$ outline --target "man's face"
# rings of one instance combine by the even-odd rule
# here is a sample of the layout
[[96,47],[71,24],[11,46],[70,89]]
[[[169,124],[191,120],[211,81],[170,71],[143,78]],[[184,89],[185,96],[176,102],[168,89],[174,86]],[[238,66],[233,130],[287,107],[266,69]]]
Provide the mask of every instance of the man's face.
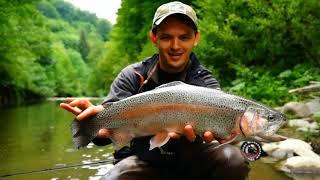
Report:
[[191,27],[173,17],[168,16],[157,28],[157,32],[156,35],[152,37],[153,34],[150,35],[151,39],[154,44],[159,50],[159,56],[160,68],[165,71],[169,73],[176,73],[180,72],[184,70],[188,64],[190,55],[192,51],[193,47],[197,45],[199,38],[199,31],[195,35],[195,30]]

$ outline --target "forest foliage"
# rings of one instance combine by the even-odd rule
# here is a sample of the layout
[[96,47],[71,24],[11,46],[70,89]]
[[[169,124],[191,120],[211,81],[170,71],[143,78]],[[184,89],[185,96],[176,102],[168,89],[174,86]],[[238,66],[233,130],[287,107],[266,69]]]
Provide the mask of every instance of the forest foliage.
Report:
[[88,77],[91,73],[91,69],[105,52],[105,42],[108,41],[112,26],[107,20],[97,18],[95,14],[79,10],[68,3],[60,0],[43,1],[35,0],[24,1],[12,0],[14,1],[5,0],[0,3],[1,10],[0,13],[0,35],[1,39],[0,56],[0,104],[10,101],[23,101],[24,99],[45,97],[52,96],[78,96],[85,95],[88,83]]
[[[117,22],[111,29],[111,25],[108,21],[99,19],[94,15],[80,10],[61,0],[41,1],[34,0],[24,1],[1,1],[0,24],[0,34],[2,42],[0,53],[1,97],[7,88],[21,94],[28,92],[42,96],[105,96],[112,81],[122,68],[131,63],[140,61],[156,52],[148,37],[154,13],[158,6],[169,1],[165,0],[154,1],[122,0],[121,7],[118,12]],[[277,0],[273,1],[265,0],[184,0],[183,2],[194,7],[198,13],[201,37],[200,42],[195,51],[200,60],[213,74],[219,81],[225,90],[261,101],[270,105],[277,105],[298,97],[288,93],[289,89],[305,85],[311,80],[320,81],[320,0]]]

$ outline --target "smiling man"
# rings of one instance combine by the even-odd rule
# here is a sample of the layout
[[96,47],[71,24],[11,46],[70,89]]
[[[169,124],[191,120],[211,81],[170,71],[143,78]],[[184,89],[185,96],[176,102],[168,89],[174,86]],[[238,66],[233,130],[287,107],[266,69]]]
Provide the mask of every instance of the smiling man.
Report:
[[[101,105],[95,106],[83,99],[68,99],[66,103],[61,103],[61,107],[77,115],[76,119],[80,120],[101,111],[106,103],[120,100],[141,92],[151,90],[162,84],[174,81],[182,81],[189,84],[211,88],[219,88],[219,83],[212,77],[211,73],[202,66],[195,55],[192,51],[194,47],[198,44],[200,36],[197,23],[197,17],[195,11],[189,6],[180,2],[175,1],[160,6],[155,13],[151,31],[149,35],[152,42],[157,49],[159,53],[147,58],[141,62],[130,65],[121,71],[111,86],[110,92]],[[239,149],[228,144],[217,147],[218,143],[210,143],[214,138],[214,132],[205,132],[201,137],[195,135],[192,126],[187,125],[182,136],[172,132],[168,135],[172,138],[168,143],[160,148],[149,150],[149,141],[151,137],[136,138],[130,143],[130,147],[123,148],[114,154],[117,164],[103,177],[107,179],[117,180],[154,179],[246,179],[249,169],[246,161]],[[106,129],[101,129],[93,141],[97,145],[105,145],[110,143],[109,136],[109,131]]]
[[[162,69],[169,73],[173,73],[174,74],[179,73],[187,69],[187,65],[189,64],[189,59],[192,52],[193,47],[197,45],[199,40],[200,34],[197,30],[196,26],[189,22],[186,16],[181,14],[177,14],[174,16],[170,16],[165,19],[165,21],[157,26],[154,27],[152,32],[150,33],[150,37],[153,43],[159,50],[159,61],[160,69]],[[184,21],[186,23],[180,23]]]

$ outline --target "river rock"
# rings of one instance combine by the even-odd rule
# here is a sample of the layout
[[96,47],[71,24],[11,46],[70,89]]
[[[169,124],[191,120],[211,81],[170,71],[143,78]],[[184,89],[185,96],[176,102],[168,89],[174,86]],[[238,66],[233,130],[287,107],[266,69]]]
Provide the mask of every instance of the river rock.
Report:
[[277,159],[284,159],[288,158],[293,157],[294,153],[294,151],[290,149],[276,149],[276,150],[272,152],[271,156]]
[[263,145],[262,149],[270,156],[279,160],[290,158],[295,155],[296,155],[304,157],[319,158],[319,155],[318,155],[312,151],[312,149],[311,145],[303,141],[302,140],[289,138],[290,139],[285,140],[285,141],[269,143],[263,144]]
[[306,104],[309,109],[311,113],[320,112],[320,97],[316,97],[316,98],[306,103]]
[[308,117],[312,115],[312,114],[307,105],[301,102],[289,102],[287,103],[283,106],[282,111],[283,113],[287,113],[292,114],[297,117],[301,118],[302,117]]
[[280,165],[279,169],[286,172],[291,173],[295,173],[304,174],[308,173],[309,174],[320,174],[320,158],[306,157],[299,156],[295,156],[287,159],[284,161],[280,163]]
[[300,156],[315,158],[319,158],[319,155],[318,155],[312,151],[312,148],[310,144],[304,141],[297,139],[288,139],[279,143],[279,149],[289,149],[294,151],[294,153]]
[[318,126],[316,122],[310,122],[311,119],[309,118],[305,118],[301,119],[295,119],[289,120],[288,124],[290,127],[294,127],[299,128],[296,130],[306,132],[308,131],[313,132],[318,132],[317,127],[318,129]]
[[270,156],[274,158],[280,160],[284,160],[279,163],[278,169],[290,173],[299,173],[303,174],[310,173],[316,174],[320,173],[320,156],[313,152],[310,144],[301,140],[290,138],[284,141],[263,144],[262,149]]

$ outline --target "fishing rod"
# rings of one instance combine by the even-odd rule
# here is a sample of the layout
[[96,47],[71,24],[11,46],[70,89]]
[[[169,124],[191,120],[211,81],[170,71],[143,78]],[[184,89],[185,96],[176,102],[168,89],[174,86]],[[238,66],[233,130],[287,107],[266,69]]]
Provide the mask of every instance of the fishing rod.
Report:
[[73,168],[88,165],[94,165],[106,163],[113,163],[113,160],[101,160],[103,161],[98,161],[90,163],[88,163],[82,164],[84,163],[78,164],[70,164],[65,166],[57,167],[52,167],[44,169],[28,171],[24,172],[18,172],[2,175],[0,175],[0,178],[2,178],[14,176],[30,174],[46,172],[50,171],[54,171],[59,170]]

